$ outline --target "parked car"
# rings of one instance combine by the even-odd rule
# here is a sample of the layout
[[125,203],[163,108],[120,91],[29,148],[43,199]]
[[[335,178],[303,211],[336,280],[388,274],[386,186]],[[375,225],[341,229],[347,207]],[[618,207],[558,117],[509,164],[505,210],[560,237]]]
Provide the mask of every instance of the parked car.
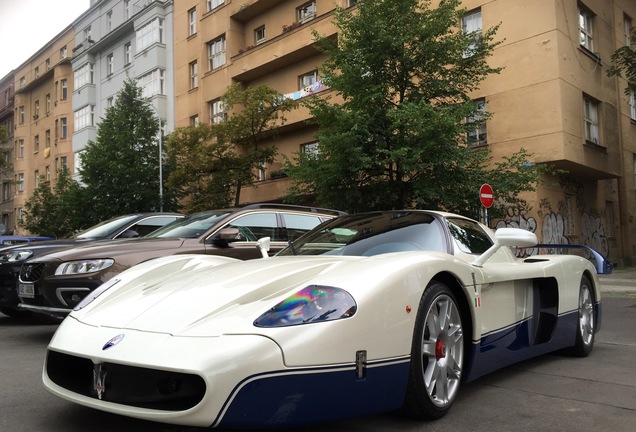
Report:
[[0,248],[4,248],[6,246],[10,246],[33,242],[43,241],[54,240],[54,237],[40,236],[28,236],[6,235],[0,235]]
[[19,307],[25,310],[62,318],[84,297],[101,284],[129,267],[151,259],[174,254],[204,254],[221,255],[242,259],[252,259],[262,256],[255,245],[260,237],[271,237],[272,251],[282,250],[289,241],[308,231],[320,223],[344,213],[339,211],[281,204],[254,204],[242,208],[215,210],[192,214],[165,226],[141,239],[113,241],[76,247],[59,251],[28,260],[22,265],[19,278],[18,294],[22,302]]
[[74,238],[32,242],[28,244],[19,244],[4,248],[0,250],[0,312],[9,316],[23,316],[29,313],[17,307],[20,302],[17,292],[19,272],[23,262],[29,258],[36,257],[57,250],[92,241],[100,240],[126,238],[136,238],[147,234],[185,215],[172,212],[147,212],[141,213],[125,215],[107,220],[77,234]]
[[436,419],[446,414],[457,397],[461,383],[534,356],[563,349],[576,356],[589,355],[601,320],[601,298],[597,271],[590,261],[576,255],[539,255],[518,259],[510,247],[530,247],[538,243],[534,233],[516,228],[501,228],[495,233],[476,221],[448,213],[421,211],[391,211],[344,216],[324,223],[271,258],[242,262],[230,258],[188,255],[167,257],[143,263],[119,274],[86,297],[62,323],[49,344],[42,378],[50,392],[72,402],[112,413],[161,422],[232,429],[286,427],[401,409],[420,419]]

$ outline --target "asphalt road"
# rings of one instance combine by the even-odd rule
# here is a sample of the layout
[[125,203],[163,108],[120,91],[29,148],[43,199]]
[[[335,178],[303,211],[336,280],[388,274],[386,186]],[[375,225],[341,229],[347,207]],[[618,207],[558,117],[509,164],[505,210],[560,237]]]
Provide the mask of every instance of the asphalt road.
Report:
[[[521,363],[489,375],[463,386],[452,410],[445,418],[432,422],[415,422],[390,413],[297,429],[289,429],[285,432],[382,432],[515,431],[562,431],[633,431],[636,427],[636,279],[633,274],[617,274],[604,281],[604,318],[602,331],[597,335],[595,347],[589,357],[583,359],[549,355]],[[47,344],[57,327],[16,320],[0,315],[0,431],[5,432],[111,432],[199,432],[205,430],[135,420],[97,411],[72,404],[49,394],[41,385],[41,370]],[[315,408],[329,410],[328,405]]]

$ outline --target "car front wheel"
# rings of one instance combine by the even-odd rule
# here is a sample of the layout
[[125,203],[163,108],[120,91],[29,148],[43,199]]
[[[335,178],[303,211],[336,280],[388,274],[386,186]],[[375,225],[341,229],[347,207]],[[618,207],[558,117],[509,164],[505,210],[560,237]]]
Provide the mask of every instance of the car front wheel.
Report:
[[580,284],[578,308],[578,313],[575,344],[569,351],[569,354],[579,357],[585,357],[592,351],[594,343],[595,333],[594,295],[592,289],[592,285],[588,277],[583,276]]
[[462,319],[456,298],[450,289],[442,282],[432,281],[425,290],[420,302],[414,332],[408,385],[404,408],[408,414],[421,419],[438,419],[446,414],[457,396],[461,381],[464,356],[464,344]]

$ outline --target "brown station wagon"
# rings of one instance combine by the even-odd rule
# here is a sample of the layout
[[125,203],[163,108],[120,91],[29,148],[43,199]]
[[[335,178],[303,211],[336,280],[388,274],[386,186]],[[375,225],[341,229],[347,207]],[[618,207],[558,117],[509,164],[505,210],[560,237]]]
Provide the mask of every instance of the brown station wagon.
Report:
[[21,302],[19,308],[59,318],[63,318],[90,292],[107,280],[130,267],[153,258],[177,254],[205,254],[220,255],[242,259],[252,259],[261,257],[261,253],[256,246],[256,241],[263,237],[271,237],[270,254],[278,252],[291,241],[324,221],[345,213],[333,210],[278,204],[256,204],[236,209],[214,210],[192,214],[167,225],[143,238],[102,242],[61,250],[26,261],[21,268],[18,292]]

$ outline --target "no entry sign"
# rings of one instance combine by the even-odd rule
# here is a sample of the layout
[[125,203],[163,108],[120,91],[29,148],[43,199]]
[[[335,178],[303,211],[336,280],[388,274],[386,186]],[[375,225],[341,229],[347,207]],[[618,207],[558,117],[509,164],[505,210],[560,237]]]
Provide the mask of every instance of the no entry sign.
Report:
[[479,194],[481,204],[486,208],[490,208],[494,202],[494,193],[492,187],[488,184],[483,184],[480,189]]

